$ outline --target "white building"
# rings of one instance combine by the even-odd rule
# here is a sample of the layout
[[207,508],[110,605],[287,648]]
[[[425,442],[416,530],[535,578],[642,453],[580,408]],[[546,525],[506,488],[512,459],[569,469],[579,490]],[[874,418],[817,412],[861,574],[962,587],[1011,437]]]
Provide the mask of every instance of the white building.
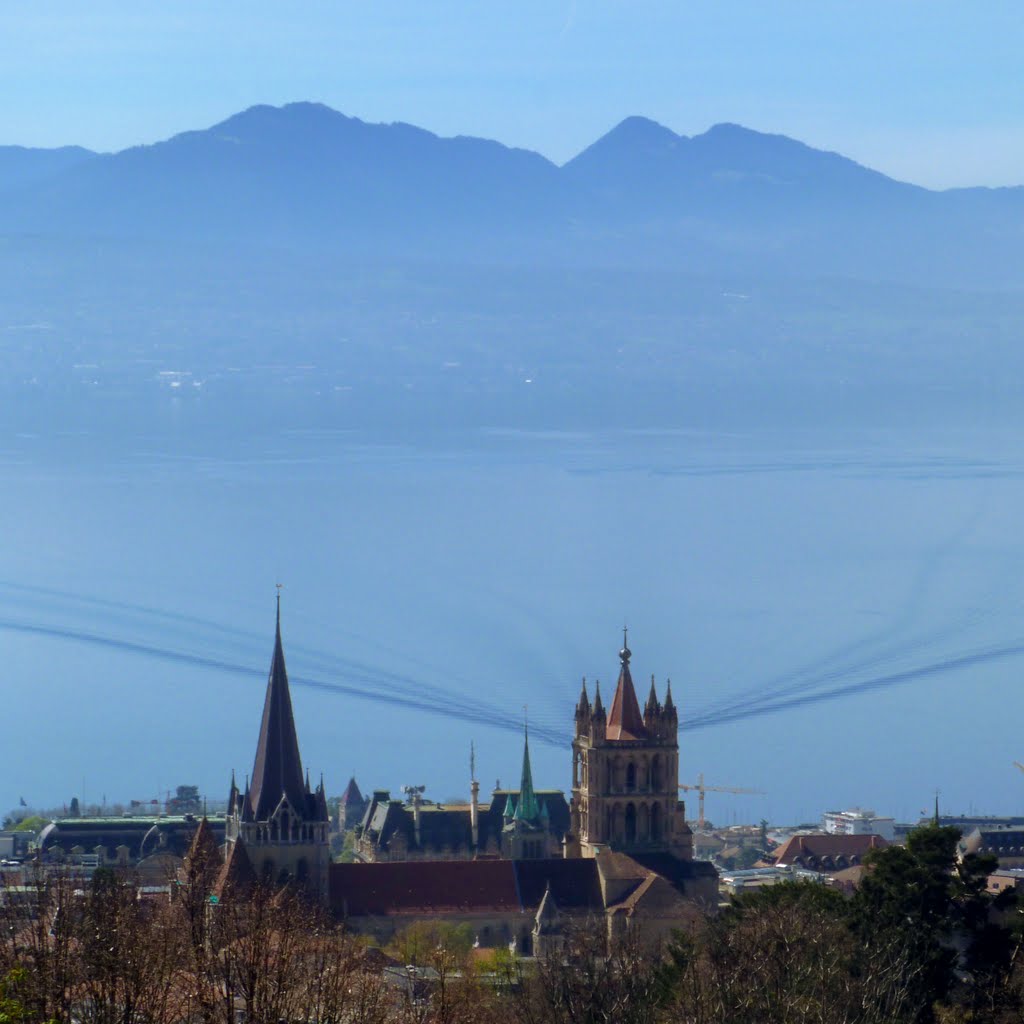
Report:
[[753,891],[782,882],[811,881],[828,885],[829,879],[826,874],[791,866],[746,869],[720,872],[719,887],[723,894],[733,896]]
[[878,817],[873,810],[854,808],[841,811],[827,811],[823,816],[823,825],[825,833],[848,835],[878,835],[890,842],[894,840],[895,830],[894,818]]

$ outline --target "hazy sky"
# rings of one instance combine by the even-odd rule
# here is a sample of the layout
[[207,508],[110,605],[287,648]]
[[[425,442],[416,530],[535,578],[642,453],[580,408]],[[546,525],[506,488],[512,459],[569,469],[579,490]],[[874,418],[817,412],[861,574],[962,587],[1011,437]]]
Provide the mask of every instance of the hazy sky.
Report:
[[210,124],[253,103],[315,99],[367,120],[407,120],[443,134],[477,134],[532,148],[562,162],[626,115],[642,113],[688,135],[725,120],[794,136],[816,146],[835,149],[896,176],[930,185],[1024,183],[1024,17],[1018,0],[975,5],[943,0],[782,0],[517,0],[515,4],[410,0],[270,2],[262,0],[175,1],[58,0],[0,7],[0,142],[44,146],[74,142],[101,149],[118,148]]

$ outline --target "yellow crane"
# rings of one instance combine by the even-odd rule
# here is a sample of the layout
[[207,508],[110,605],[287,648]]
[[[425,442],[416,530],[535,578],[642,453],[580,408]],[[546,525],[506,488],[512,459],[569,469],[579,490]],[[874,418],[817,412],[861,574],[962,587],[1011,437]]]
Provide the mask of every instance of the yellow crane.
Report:
[[699,773],[697,784],[688,784],[678,783],[678,789],[685,791],[696,791],[698,795],[698,827],[702,829],[705,825],[704,805],[706,792],[716,792],[747,795],[764,795],[764,791],[746,788],[705,785],[703,773]]

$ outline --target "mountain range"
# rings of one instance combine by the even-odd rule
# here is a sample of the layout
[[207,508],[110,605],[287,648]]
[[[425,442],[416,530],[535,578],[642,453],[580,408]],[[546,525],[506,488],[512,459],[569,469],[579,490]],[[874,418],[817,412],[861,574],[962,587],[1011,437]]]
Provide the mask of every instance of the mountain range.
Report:
[[862,425],[894,417],[948,421],[997,415],[1019,420],[1024,363],[1018,328],[1024,317],[1024,188],[934,191],[894,180],[840,155],[728,123],[688,138],[642,117],[629,117],[561,167],[535,153],[476,138],[443,138],[407,124],[369,124],[314,103],[254,107],[209,128],[115,153],[0,148],[0,423],[20,432],[92,430],[105,421],[116,435],[215,422],[217,429],[417,425],[644,426],[842,420]]
[[783,136],[722,123],[695,137],[681,136],[648,119],[631,116],[561,167],[538,154],[476,137],[443,138],[407,124],[369,124],[317,104],[297,103],[281,107],[255,106],[207,129],[186,132],[159,143],[101,155],[72,147],[55,150],[0,149],[0,235],[64,239],[99,238],[149,242],[216,242],[305,250],[313,247],[347,255],[585,266],[642,266],[698,270],[752,270],[767,263],[777,272],[980,286],[1015,286],[1020,279],[1024,216],[1024,189],[962,189],[938,192],[896,181],[835,153],[819,151]]

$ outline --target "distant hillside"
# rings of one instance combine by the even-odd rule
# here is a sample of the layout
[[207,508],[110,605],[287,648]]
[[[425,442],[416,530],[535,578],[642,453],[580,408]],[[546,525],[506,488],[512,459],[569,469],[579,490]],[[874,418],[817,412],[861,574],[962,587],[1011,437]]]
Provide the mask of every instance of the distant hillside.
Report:
[[39,232],[63,236],[99,233],[108,237],[163,239],[177,238],[256,239],[274,245],[297,246],[326,243],[355,249],[368,242],[375,245],[381,234],[400,242],[403,237],[445,236],[448,232],[471,229],[482,220],[516,230],[521,219],[530,219],[538,210],[537,200],[557,185],[557,168],[539,155],[475,138],[443,139],[407,124],[373,125],[315,104],[299,103],[280,108],[256,106],[208,129],[183,133],[166,141],[100,157],[37,186],[8,194],[0,209],[0,228],[10,231]]
[[368,124],[317,104],[297,103],[280,108],[254,107],[206,130],[187,132],[160,143],[98,157],[81,150],[0,151],[0,232],[69,238],[100,237],[161,241],[200,239],[297,249],[324,248],[350,256],[506,261],[571,266],[669,266],[690,270],[750,270],[769,262],[774,271],[978,285],[1021,281],[1024,190],[961,190],[941,194],[893,180],[835,153],[822,152],[787,138],[724,123],[689,139],[641,117],[628,118],[561,168],[534,153],[471,137],[443,138],[407,124]]
[[70,146],[53,149],[34,149],[17,146],[0,146],[0,193],[37,183],[53,176],[64,170],[82,163],[96,154],[82,147]]
[[787,138],[724,123],[690,139],[642,117],[628,118],[561,168],[535,153],[476,138],[443,138],[407,124],[369,124],[314,103],[255,107],[207,129],[104,156],[83,150],[0,150],[0,326],[4,371],[0,376],[0,423],[17,430],[178,429],[184,424],[341,426],[396,425],[685,425],[718,423],[911,420],[1020,416],[1024,353],[1019,341],[1024,301],[1024,189],[928,191]]

